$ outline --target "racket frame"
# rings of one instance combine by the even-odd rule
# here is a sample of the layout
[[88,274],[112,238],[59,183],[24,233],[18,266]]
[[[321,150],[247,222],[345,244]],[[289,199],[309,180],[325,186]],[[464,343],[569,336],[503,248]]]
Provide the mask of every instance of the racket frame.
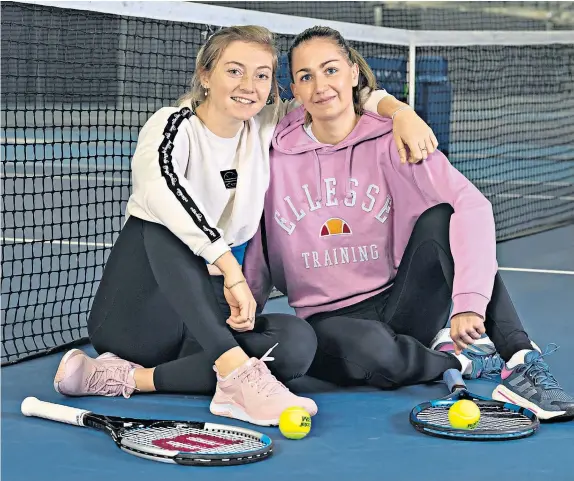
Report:
[[[273,455],[274,443],[270,437],[259,432],[241,427],[195,421],[159,420],[133,418],[114,416],[108,416],[81,409],[42,401],[29,397],[23,401],[21,410],[24,415],[39,417],[69,424],[91,428],[107,433],[119,448],[130,454],[143,458],[161,462],[191,466],[223,466],[247,464],[263,460]],[[249,437],[264,444],[261,448],[238,453],[215,454],[186,452],[175,449],[171,450],[153,446],[144,446],[127,438],[126,434],[135,432],[140,429],[153,428],[168,428],[171,427],[183,427],[195,429],[216,435],[222,432],[230,434],[238,434]]]
[[[503,402],[469,392],[460,372],[455,369],[449,369],[444,374],[443,379],[451,393],[443,398],[433,400],[422,403],[413,408],[409,416],[410,423],[418,431],[432,436],[451,439],[475,441],[499,441],[526,438],[536,433],[540,425],[540,421],[534,412],[530,410],[511,403]],[[531,425],[519,428],[510,428],[506,430],[481,430],[462,429],[425,422],[418,419],[418,414],[423,411],[435,407],[441,407],[448,408],[458,401],[463,399],[475,402],[479,408],[495,407],[518,413],[531,420]]]

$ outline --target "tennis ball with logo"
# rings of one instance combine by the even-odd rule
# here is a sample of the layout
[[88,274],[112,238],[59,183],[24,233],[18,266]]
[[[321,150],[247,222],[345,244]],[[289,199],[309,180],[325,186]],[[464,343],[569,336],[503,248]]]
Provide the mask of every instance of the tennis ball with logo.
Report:
[[311,416],[306,410],[300,407],[291,407],[286,409],[281,413],[279,421],[279,428],[281,433],[287,438],[297,440],[304,438],[310,432],[311,426]]
[[450,407],[448,414],[449,421],[452,427],[459,429],[475,429],[480,420],[480,409],[473,401],[464,399],[456,402]]

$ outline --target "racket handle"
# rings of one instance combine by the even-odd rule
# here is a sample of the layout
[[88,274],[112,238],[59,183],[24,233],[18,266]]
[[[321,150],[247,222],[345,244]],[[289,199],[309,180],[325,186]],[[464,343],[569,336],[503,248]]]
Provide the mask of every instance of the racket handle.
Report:
[[83,419],[84,415],[90,412],[85,410],[57,404],[41,401],[34,397],[26,397],[21,404],[21,411],[26,416],[31,416],[43,418],[55,421],[79,426],[83,426]]
[[460,371],[456,369],[449,369],[443,374],[443,379],[448,388],[451,393],[455,391],[456,389],[461,388],[466,389],[466,385],[463,379],[462,375]]

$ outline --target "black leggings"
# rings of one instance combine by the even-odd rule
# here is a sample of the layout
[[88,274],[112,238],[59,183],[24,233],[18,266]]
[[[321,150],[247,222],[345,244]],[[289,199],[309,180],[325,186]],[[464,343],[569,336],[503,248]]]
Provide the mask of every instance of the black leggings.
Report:
[[253,331],[238,333],[225,324],[229,312],[223,293],[223,277],[210,276],[204,260],[191,252],[189,248],[164,226],[130,216],[113,248],[106,265],[88,320],[88,332],[93,345],[98,353],[110,351],[125,359],[147,367],[155,367],[154,382],[157,391],[207,394],[214,393],[216,381],[213,364],[220,355],[234,347],[241,346],[249,356],[260,357],[278,342],[271,355],[275,360],[268,363],[269,368],[280,379],[285,382],[301,376],[308,370],[316,351],[316,335],[308,323],[294,316],[285,314],[264,314],[257,317]]
[[[460,369],[460,363],[455,357],[447,353],[432,351],[428,347],[439,330],[445,327],[450,312],[454,270],[454,263],[450,248],[449,230],[452,207],[447,204],[440,204],[424,212],[417,220],[399,267],[393,286],[381,294],[350,307],[311,316],[308,320],[317,334],[318,344],[317,354],[308,374],[342,385],[370,384],[382,388],[394,388],[400,386],[433,381],[441,377],[443,372],[450,368]],[[501,355],[506,361],[519,350],[532,347],[501,278],[497,272],[491,299],[486,312],[485,329]]]

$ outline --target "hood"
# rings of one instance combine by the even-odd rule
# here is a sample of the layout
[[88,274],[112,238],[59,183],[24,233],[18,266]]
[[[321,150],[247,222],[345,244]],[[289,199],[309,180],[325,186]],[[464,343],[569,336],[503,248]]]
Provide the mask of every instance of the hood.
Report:
[[363,113],[352,132],[343,140],[335,145],[322,144],[311,139],[304,129],[306,110],[302,106],[287,114],[277,126],[272,141],[272,145],[275,150],[283,154],[292,155],[308,154],[310,162],[314,162],[316,182],[316,190],[315,201],[322,201],[321,176],[321,164],[319,158],[319,154],[331,154],[338,151],[346,150],[344,168],[349,180],[345,189],[345,195],[348,199],[351,195],[350,179],[352,178],[353,148],[359,143],[385,135],[392,132],[392,120],[367,112]]
[[388,133],[392,131],[392,121],[369,112],[364,112],[359,121],[353,130],[344,140],[337,144],[332,146],[313,141],[306,133],[303,128],[305,121],[305,109],[301,106],[285,116],[277,126],[274,135],[272,142],[273,148],[282,153],[294,155],[315,150],[324,150],[330,152],[345,149],[366,140],[378,137]]

